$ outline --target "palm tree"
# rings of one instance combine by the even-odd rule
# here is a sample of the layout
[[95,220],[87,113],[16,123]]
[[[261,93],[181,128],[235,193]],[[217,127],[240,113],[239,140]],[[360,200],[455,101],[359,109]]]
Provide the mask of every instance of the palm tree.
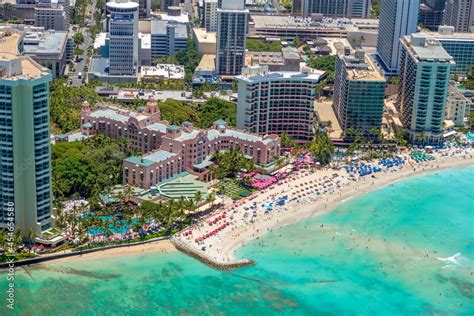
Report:
[[407,142],[405,138],[406,133],[406,129],[402,129],[402,130],[396,132],[395,136],[397,144],[402,146],[406,146],[407,144]]
[[87,241],[88,237],[86,225],[86,222],[82,222],[79,226],[78,224],[78,237],[80,241],[80,243],[85,243],[83,242]]
[[13,238],[13,247],[15,250],[16,251],[18,250],[20,246],[23,241],[23,238],[22,233],[20,229],[18,229],[14,231]]
[[8,237],[6,232],[7,231],[2,229],[1,231],[0,229],[0,247],[3,248],[4,252],[8,247],[7,246]]
[[184,209],[188,211],[190,213],[194,212],[196,209],[196,204],[195,204],[193,199],[185,199],[187,200],[183,201],[183,205]]
[[128,200],[130,200],[130,199],[132,196],[134,192],[133,187],[131,185],[127,185],[127,187],[125,189],[125,195],[126,195]]
[[380,134],[380,129],[378,127],[374,126],[370,129],[369,134],[374,138],[372,139],[377,139]]
[[301,150],[302,150],[300,146],[296,146],[298,147],[294,147],[292,151],[293,156],[297,157],[300,156],[301,152]]
[[32,228],[30,227],[28,231],[28,233],[27,240],[29,244],[33,244],[34,242],[34,233]]
[[284,163],[284,159],[283,157],[279,157],[276,161],[275,160],[276,164],[278,170],[283,167]]
[[347,134],[346,132],[347,136],[348,136],[352,138],[355,134],[355,129],[353,127],[349,127],[347,130]]
[[312,154],[319,163],[324,166],[330,163],[334,152],[334,146],[326,132],[322,132],[318,130],[317,131],[314,138],[310,146],[310,150]]
[[211,210],[212,212],[213,205],[216,199],[216,194],[215,192],[211,192],[209,196],[209,197],[211,204]]
[[166,209],[166,215],[165,219],[166,223],[165,225],[168,230],[172,227],[176,220],[174,210],[175,212],[175,202],[172,200],[169,201],[168,206]]
[[215,194],[216,193],[212,192],[206,197],[206,204],[210,204],[210,207],[209,208],[212,213],[212,209],[213,203],[215,200]]
[[195,192],[194,199],[196,206],[198,206],[202,199],[202,193],[198,190]]
[[77,207],[74,202],[72,213],[71,215],[70,213],[71,218],[72,234],[73,239],[75,238],[76,228],[76,219]]
[[426,136],[425,132],[423,131],[419,133],[417,137],[418,141],[421,142],[422,146],[424,144],[427,137]]

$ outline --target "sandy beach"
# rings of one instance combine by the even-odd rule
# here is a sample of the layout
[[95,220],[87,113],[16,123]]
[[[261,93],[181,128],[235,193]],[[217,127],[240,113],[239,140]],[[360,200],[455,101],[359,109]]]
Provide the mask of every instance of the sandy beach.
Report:
[[61,262],[83,260],[93,260],[110,258],[120,256],[120,257],[138,255],[158,253],[165,253],[177,251],[173,244],[168,240],[160,240],[140,245],[136,245],[125,247],[106,249],[99,251],[84,254],[76,256],[68,257],[63,258],[54,260],[54,262]]
[[[462,155],[464,156],[444,157],[438,156],[435,160],[418,164],[410,162],[399,168],[380,173],[375,177],[361,177],[356,180],[350,180],[345,171],[329,169],[303,173],[291,180],[259,193],[255,197],[248,199],[244,202],[240,202],[232,208],[226,208],[227,216],[232,216],[232,224],[216,234],[202,242],[196,243],[194,239],[210,231],[214,227],[209,227],[206,220],[203,224],[193,227],[193,236],[178,236],[179,239],[216,262],[221,263],[228,263],[240,258],[236,258],[235,251],[250,241],[274,229],[292,223],[317,215],[323,214],[335,209],[340,203],[401,180],[428,172],[435,172],[439,170],[474,165],[473,155]],[[237,216],[248,210],[250,205],[259,205],[273,198],[287,194],[291,194],[298,189],[302,189],[304,184],[329,182],[327,193],[321,195],[317,198],[304,201],[291,201],[284,207],[276,209],[268,213],[260,214],[251,220]],[[210,218],[215,218],[216,214]]]

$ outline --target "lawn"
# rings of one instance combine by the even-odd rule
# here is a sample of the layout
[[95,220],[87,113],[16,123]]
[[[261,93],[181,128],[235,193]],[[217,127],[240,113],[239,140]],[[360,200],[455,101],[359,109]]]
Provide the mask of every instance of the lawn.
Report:
[[222,186],[222,193],[230,197],[235,200],[245,197],[251,194],[251,191],[250,191],[241,185],[238,180],[232,179],[227,179],[222,181],[218,186]]

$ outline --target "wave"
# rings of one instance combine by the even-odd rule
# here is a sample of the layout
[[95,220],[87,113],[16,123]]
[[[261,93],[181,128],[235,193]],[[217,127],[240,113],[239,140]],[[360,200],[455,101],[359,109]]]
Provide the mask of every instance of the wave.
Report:
[[459,252],[452,256],[444,258],[440,257],[436,257],[436,259],[446,264],[442,267],[443,269],[450,268],[454,269],[458,266],[462,266],[469,261],[469,259],[465,257]]

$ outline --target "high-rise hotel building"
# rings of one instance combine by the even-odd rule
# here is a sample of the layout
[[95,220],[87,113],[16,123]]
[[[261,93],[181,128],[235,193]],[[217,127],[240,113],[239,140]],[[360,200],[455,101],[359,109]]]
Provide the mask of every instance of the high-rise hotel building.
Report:
[[23,47],[22,40],[25,33],[13,30],[7,33],[0,34],[0,188],[0,229],[8,226],[10,219],[8,212],[11,206],[14,210],[14,220],[16,228],[27,234],[31,230],[37,235],[51,227],[51,209],[52,201],[51,172],[50,136],[49,125],[49,90],[48,86],[53,77],[47,69],[34,62],[30,57],[22,56]]
[[106,6],[108,14],[110,14],[109,23],[109,56],[110,60],[109,71],[109,75],[126,75],[133,76],[137,73],[139,65],[139,50],[138,27],[138,11],[139,5],[137,2],[133,2],[126,0],[117,0],[114,2],[107,2]]
[[451,70],[451,74],[456,74],[464,76],[467,75],[468,67],[474,65],[474,33],[458,32],[454,32],[455,28],[452,26],[440,26],[437,32],[425,32],[426,36],[435,39],[439,41],[448,54],[454,59],[455,63]]
[[219,75],[230,76],[239,75],[244,64],[246,44],[247,22],[249,11],[245,9],[243,0],[222,0],[221,6],[217,10],[217,34],[216,69]]
[[401,121],[407,132],[410,141],[416,143],[438,143],[442,141],[443,135],[443,123],[445,119],[445,108],[451,69],[454,65],[453,58],[449,55],[438,41],[423,34],[417,33],[401,38],[402,50],[400,76],[396,106],[400,114]]
[[353,54],[348,56],[342,55],[338,55],[336,61],[336,74],[334,88],[334,99],[333,108],[340,125],[346,135],[350,138],[357,132],[362,132],[366,137],[371,136],[374,129],[381,130],[384,102],[384,96],[386,81],[377,69],[365,55],[363,51],[357,51]]
[[207,32],[216,32],[217,30],[217,15],[218,1],[216,0],[205,0],[204,3],[204,26]]
[[379,28],[377,42],[377,54],[384,69],[385,75],[394,75],[398,74],[401,51],[400,37],[417,32],[417,26],[419,7],[419,0],[382,0],[380,8]]
[[274,72],[269,72],[267,66],[255,66],[242,69],[242,75],[236,77],[238,87],[237,126],[249,132],[262,135],[288,133],[296,142],[305,143],[311,141],[314,134],[313,125],[314,111],[315,89],[325,72],[292,72],[288,71]]
[[444,12],[443,22],[445,25],[454,26],[457,33],[458,32],[474,32],[474,31],[470,30],[474,27],[474,0],[447,0]]

